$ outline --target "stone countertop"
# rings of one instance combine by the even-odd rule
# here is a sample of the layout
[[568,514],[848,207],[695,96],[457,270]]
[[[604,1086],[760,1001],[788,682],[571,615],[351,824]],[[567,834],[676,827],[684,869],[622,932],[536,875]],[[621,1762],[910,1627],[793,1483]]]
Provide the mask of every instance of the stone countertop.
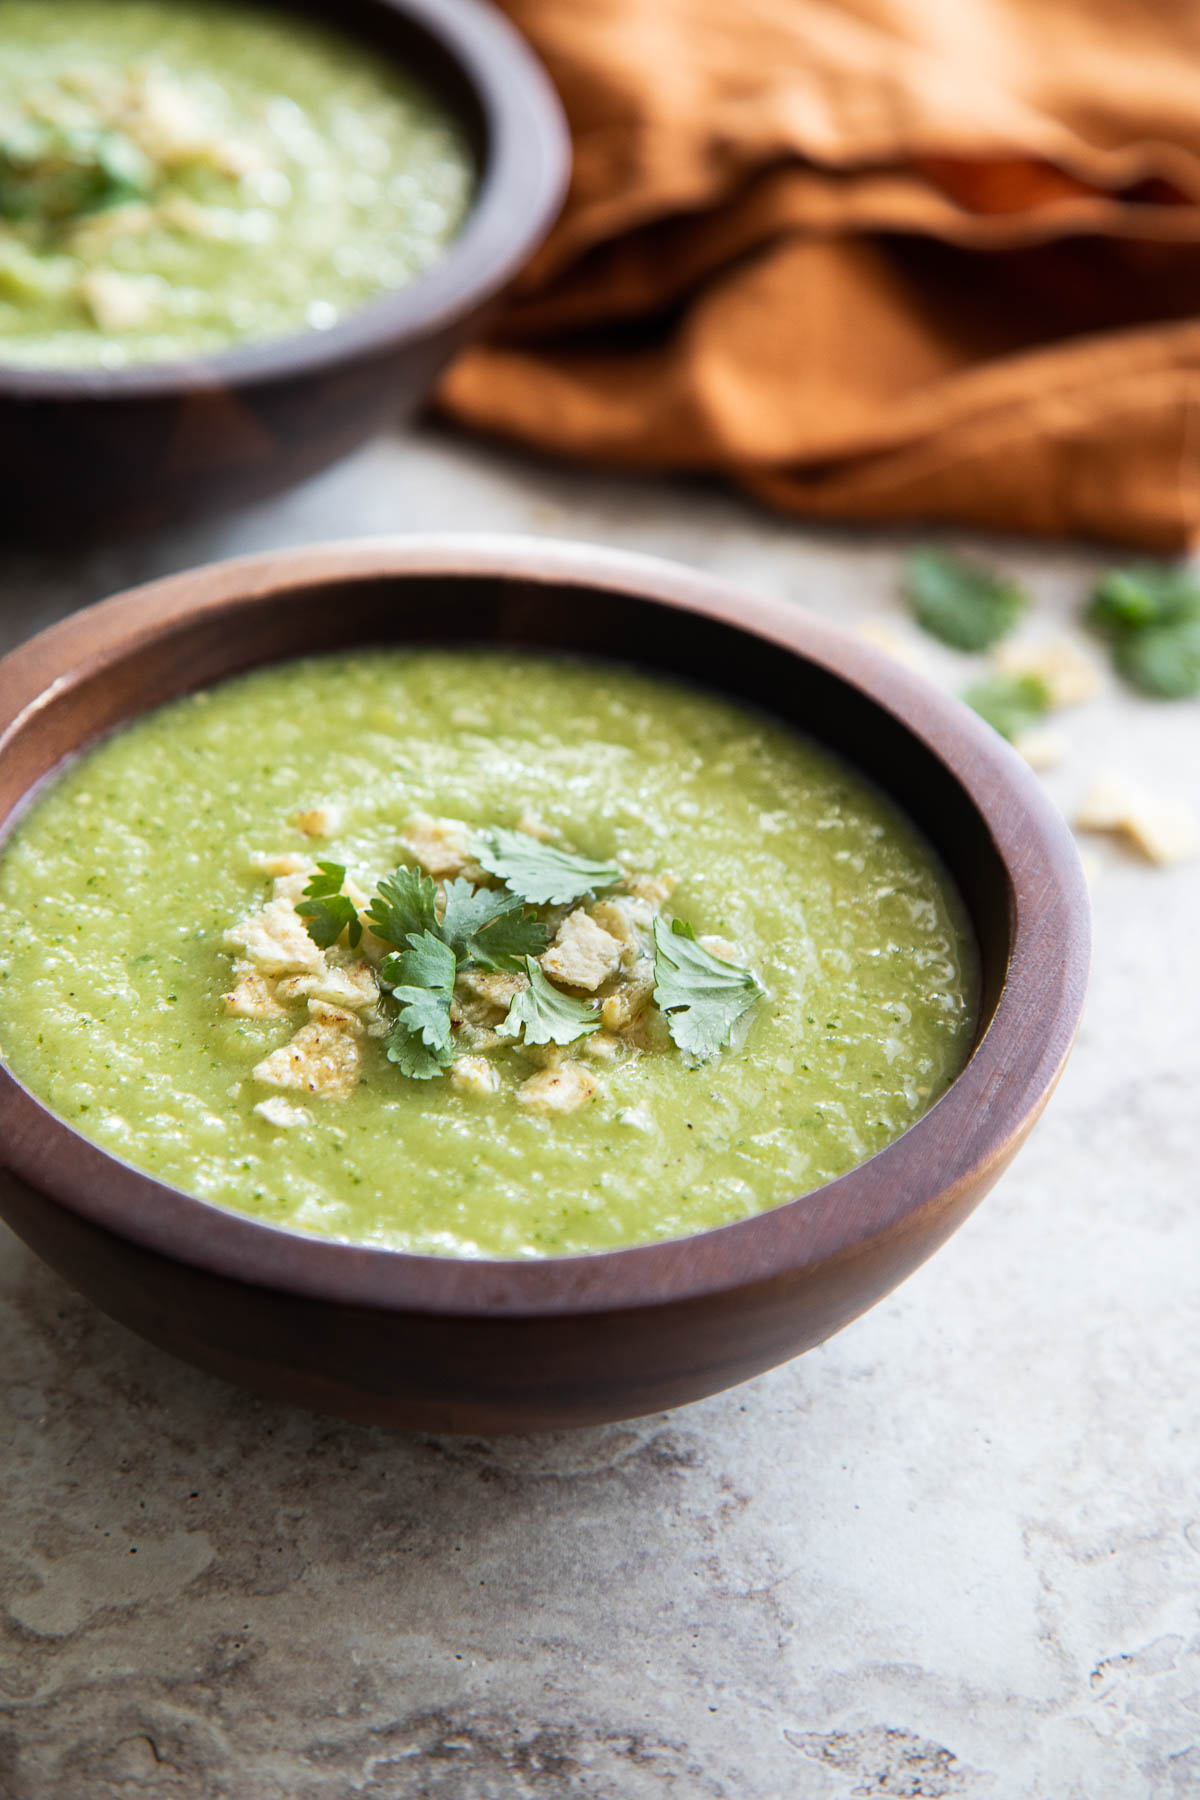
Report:
[[[1095,978],[1080,1044],[1045,1119],[992,1196],[951,1242],[887,1301],[822,1348],[741,1388],[675,1413],[576,1434],[502,1441],[394,1436],[271,1405],[181,1366],[109,1322],[3,1233],[0,1251],[0,1793],[4,1800],[581,1800],[891,1800],[1175,1800],[1200,1793],[1200,1299],[1200,1026],[1200,862],[1162,872],[1102,841],[1094,846]],[[0,647],[129,582],[238,551],[342,535],[465,527],[592,539],[672,555],[853,624],[893,621],[939,679],[961,683],[967,664],[919,639],[899,607],[896,576],[907,536],[809,530],[703,488],[608,479],[521,462],[426,431],[376,444],[298,492],[238,517],[80,556],[4,556]],[[1068,810],[1102,766],[1200,803],[1200,711],[1139,700],[1110,683],[1102,699],[1062,719],[1070,754],[1047,782]],[[1090,551],[987,545],[1035,589],[1038,629],[1072,618],[1100,559]]]

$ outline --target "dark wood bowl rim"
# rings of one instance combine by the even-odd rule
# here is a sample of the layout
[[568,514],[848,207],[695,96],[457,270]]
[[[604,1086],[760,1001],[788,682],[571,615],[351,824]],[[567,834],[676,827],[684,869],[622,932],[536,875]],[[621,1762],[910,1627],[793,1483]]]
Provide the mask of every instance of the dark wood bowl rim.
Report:
[[442,256],[412,283],[369,300],[327,331],[306,330],[207,353],[115,369],[58,369],[0,365],[0,400],[103,401],[159,398],[231,387],[246,389],[401,350],[471,311],[511,281],[545,234],[561,206],[570,172],[570,141],[560,100],[546,73],[520,35],[489,0],[371,0],[376,5],[412,21],[436,40],[454,61],[474,93],[486,123],[490,149],[468,217]]
[[362,540],[246,557],[155,581],[70,617],[0,660],[0,755],[23,721],[51,697],[190,619],[223,614],[235,631],[239,610],[286,590],[385,576],[478,576],[623,593],[726,622],[838,676],[900,722],[945,764],[983,819],[1010,879],[1011,955],[994,1017],[965,1069],[935,1106],[900,1137],[847,1175],[749,1219],[667,1242],[537,1261],[456,1259],[331,1241],[240,1215],[158,1183],[79,1135],[0,1066],[0,1160],[27,1184],[117,1235],[191,1265],[248,1283],[348,1304],[413,1312],[478,1316],[539,1316],[648,1306],[726,1292],[849,1254],[902,1230],[917,1214],[987,1185],[1044,1106],[1073,1041],[1082,1008],[1089,954],[1089,906],[1075,844],[1059,813],[1020,758],[966,707],[865,644],[793,605],[747,594],[705,574],[639,555],[566,542],[469,536]]

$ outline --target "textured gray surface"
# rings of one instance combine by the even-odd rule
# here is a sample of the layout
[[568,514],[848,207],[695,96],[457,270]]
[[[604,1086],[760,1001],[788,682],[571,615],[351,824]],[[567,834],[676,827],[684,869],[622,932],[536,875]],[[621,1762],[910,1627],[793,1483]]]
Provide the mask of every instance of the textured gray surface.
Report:
[[[1198,1406],[1200,864],[1159,873],[1106,846],[1096,859],[1096,981],[1079,1048],[1046,1118],[993,1197],[944,1250],[889,1300],[822,1349],[741,1389],[669,1416],[572,1436],[495,1442],[400,1438],[266,1405],[167,1360],[81,1302],[6,1234],[0,1244],[0,1800],[416,1800],[691,1800],[916,1800],[1171,1800],[1200,1793],[1200,1424]],[[320,537],[421,528],[513,529],[596,539],[681,557],[853,623],[899,614],[894,585],[902,539],[808,532],[707,492],[603,480],[526,466],[426,434],[375,446],[298,494],[239,519],[85,557],[3,559],[4,646],[72,607],[139,578],[239,550]],[[1200,803],[1200,711],[1145,704],[1113,691],[1064,723],[1072,751],[1049,785],[1068,807],[1096,768],[1111,765]],[[1086,553],[1002,546],[1006,560],[1034,581],[1044,624],[1070,615],[1097,560]],[[959,679],[953,658],[926,654],[935,677]]]

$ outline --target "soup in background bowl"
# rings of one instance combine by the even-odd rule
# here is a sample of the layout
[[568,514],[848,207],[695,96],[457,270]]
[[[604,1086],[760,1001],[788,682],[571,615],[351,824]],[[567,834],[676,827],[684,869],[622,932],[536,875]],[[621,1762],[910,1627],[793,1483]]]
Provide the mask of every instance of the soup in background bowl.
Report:
[[60,7],[10,0],[0,50],[0,527],[13,539],[109,535],[256,499],[306,477],[412,410],[547,232],[566,190],[570,143],[558,97],[524,41],[489,0],[346,0],[335,10],[308,0],[179,0],[64,0]]
[[4,0],[0,53],[0,362],[45,368],[119,369],[332,326],[366,301],[408,284],[442,255],[467,216],[475,180],[473,151],[463,124],[432,90],[380,51],[327,23],[219,0]]

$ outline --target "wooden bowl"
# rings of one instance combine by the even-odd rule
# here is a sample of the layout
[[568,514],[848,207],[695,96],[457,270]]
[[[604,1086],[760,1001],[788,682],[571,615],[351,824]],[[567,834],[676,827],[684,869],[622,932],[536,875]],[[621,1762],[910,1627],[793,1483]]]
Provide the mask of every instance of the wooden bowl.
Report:
[[613,656],[696,681],[766,709],[826,742],[888,791],[934,842],[962,889],[982,954],[982,1021],[972,1059],[944,1097],[903,1136],[842,1179],[741,1223],[650,1246],[534,1262],[436,1258],[337,1242],[255,1221],[171,1189],[86,1141],[0,1068],[0,1211],[35,1251],[113,1316],[180,1357],[272,1395],[363,1420],[441,1431],[501,1432],[597,1422],[673,1407],[745,1379],[825,1339],[894,1287],[953,1231],[997,1179],[1039,1115],[1060,1073],[1079,1021],[1088,962],[1089,914],[1080,864],[1067,828],[1021,760],[963,705],[796,607],[750,597],[697,573],[648,559],[570,544],[468,538],[363,542],[247,558],[158,581],[67,619],[0,662],[0,832],[62,760],[147,708],[261,663],[361,644],[467,642]]
[[0,365],[0,530],[6,538],[53,542],[156,526],[165,520],[256,500],[309,476],[417,407],[456,348],[482,323],[489,305],[539,244],[561,206],[570,165],[569,141],[557,94],[522,39],[488,0],[342,0],[334,14],[318,0],[254,0],[287,11],[315,14],[377,47],[427,83],[466,128],[478,163],[478,187],[468,220],[445,254],[413,283],[369,302],[331,329],[252,343],[217,353],[114,370],[48,370]]

